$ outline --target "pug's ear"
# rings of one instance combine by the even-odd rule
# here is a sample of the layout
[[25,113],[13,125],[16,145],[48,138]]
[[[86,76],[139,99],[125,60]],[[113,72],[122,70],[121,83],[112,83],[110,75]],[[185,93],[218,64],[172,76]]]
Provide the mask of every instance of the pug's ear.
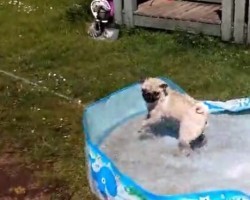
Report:
[[165,89],[169,86],[165,83],[164,83],[159,86],[159,87],[163,89]]
[[159,86],[163,91],[163,92],[165,95],[166,97],[168,95],[167,90],[166,90],[168,86],[166,83],[164,83]]

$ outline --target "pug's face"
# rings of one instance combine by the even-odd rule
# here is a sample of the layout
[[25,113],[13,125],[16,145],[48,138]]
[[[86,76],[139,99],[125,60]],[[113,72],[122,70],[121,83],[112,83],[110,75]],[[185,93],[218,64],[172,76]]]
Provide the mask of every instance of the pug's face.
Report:
[[143,99],[148,103],[154,103],[158,101],[161,98],[167,95],[166,88],[167,88],[167,84],[163,81],[161,79],[155,78],[145,78],[141,83],[141,88]]

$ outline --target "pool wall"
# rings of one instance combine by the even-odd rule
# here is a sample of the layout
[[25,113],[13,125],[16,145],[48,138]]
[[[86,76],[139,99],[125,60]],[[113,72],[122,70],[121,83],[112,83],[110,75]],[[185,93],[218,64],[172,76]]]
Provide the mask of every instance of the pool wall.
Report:
[[[117,91],[98,101],[90,105],[84,110],[83,119],[83,123],[85,138],[85,145],[86,161],[88,168],[88,173],[89,183],[92,191],[100,200],[180,200],[178,199],[187,200],[217,200],[221,199],[240,200],[250,200],[250,196],[240,191],[232,190],[206,191],[199,193],[194,193],[174,195],[169,194],[163,195],[154,194],[146,190],[133,180],[121,172],[115,165],[112,160],[99,149],[99,146],[112,130],[121,124],[133,117],[147,112],[146,105],[141,95],[139,82],[134,84]],[[227,112],[235,114],[241,114],[242,112],[250,109],[250,98],[242,98],[226,101],[227,102],[217,101],[203,101],[208,107],[212,114],[217,114]],[[180,92],[185,93],[180,87],[167,78],[162,78],[170,87]]]

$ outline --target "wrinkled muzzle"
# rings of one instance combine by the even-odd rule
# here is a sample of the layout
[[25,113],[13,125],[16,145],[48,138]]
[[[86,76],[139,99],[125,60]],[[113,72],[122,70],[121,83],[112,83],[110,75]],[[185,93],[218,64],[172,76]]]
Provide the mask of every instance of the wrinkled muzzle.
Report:
[[142,90],[142,95],[144,100],[148,103],[153,103],[157,101],[158,99],[159,101],[159,93],[157,92],[152,92],[152,93],[145,90]]

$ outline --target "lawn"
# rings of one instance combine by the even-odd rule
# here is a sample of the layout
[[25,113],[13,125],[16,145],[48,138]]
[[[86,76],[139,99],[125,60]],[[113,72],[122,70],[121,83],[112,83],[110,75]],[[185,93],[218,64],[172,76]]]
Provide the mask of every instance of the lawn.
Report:
[[[75,1],[71,0],[56,0],[52,1],[44,0],[33,1],[29,0],[19,1],[19,7],[14,1],[0,0],[0,69],[10,72],[70,97],[80,99],[83,105],[102,97],[145,76],[167,76],[177,83],[193,96],[200,99],[221,100],[239,97],[250,96],[250,49],[246,47],[222,43],[217,38],[190,35],[179,33],[170,33],[148,30],[136,29],[128,30],[121,27],[121,38],[115,42],[95,41],[87,37],[85,24],[89,19],[87,3],[83,0],[84,12],[73,21],[67,14]],[[89,190],[86,178],[83,147],[84,141],[81,122],[83,107],[78,104],[71,103],[64,99],[18,80],[13,79],[0,73],[0,132],[1,136],[0,145],[0,179],[5,180],[5,184],[0,184],[0,200],[2,193],[6,196],[22,196],[27,195],[31,197],[42,195],[41,199],[83,199],[90,200],[94,199]],[[9,179],[9,172],[16,172],[14,178]]]

